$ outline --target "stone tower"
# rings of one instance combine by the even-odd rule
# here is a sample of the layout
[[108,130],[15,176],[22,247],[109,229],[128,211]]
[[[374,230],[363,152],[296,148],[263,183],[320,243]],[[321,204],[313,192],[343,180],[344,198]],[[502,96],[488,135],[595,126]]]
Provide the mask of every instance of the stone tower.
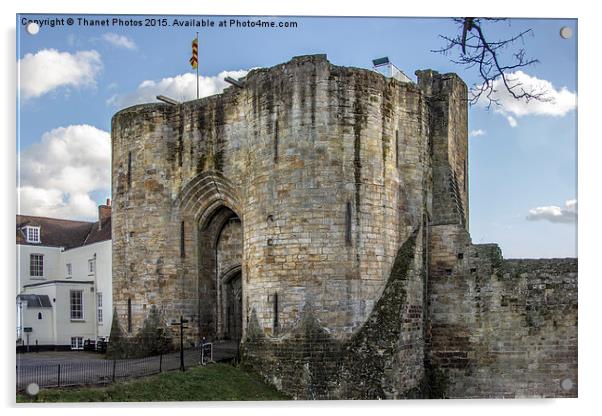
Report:
[[[252,70],[242,81],[243,87],[229,87],[221,94],[177,105],[145,104],[121,110],[112,119],[113,221],[113,299],[120,325],[131,336],[141,327],[152,305],[156,306],[166,323],[182,315],[191,321],[186,338],[193,344],[201,338],[231,339],[241,343],[243,358],[279,388],[299,398],[394,398],[416,396],[433,372],[426,369],[443,364],[446,345],[431,340],[446,323],[430,293],[446,296],[441,279],[456,275],[462,281],[464,268],[455,267],[460,251],[468,257],[472,247],[468,233],[467,88],[457,75],[418,70],[418,83],[403,83],[368,70],[331,65],[324,55],[301,56],[271,68]],[[431,325],[429,309],[439,318]]]

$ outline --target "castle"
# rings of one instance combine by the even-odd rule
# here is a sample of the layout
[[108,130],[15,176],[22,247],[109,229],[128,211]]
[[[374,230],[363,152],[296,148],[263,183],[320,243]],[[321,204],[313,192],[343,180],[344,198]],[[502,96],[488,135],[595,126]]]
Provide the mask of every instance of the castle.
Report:
[[154,304],[166,323],[182,315],[190,320],[186,335],[188,342],[197,343],[200,338],[237,340],[241,345],[242,360],[259,371],[270,382],[293,397],[305,399],[447,397],[577,397],[577,259],[504,260],[496,244],[472,244],[469,233],[467,87],[457,75],[417,70],[418,83],[398,81],[369,70],[331,65],[324,55],[300,56],[272,68],[256,69],[220,94],[180,104],[145,104],[121,110],[112,119],[113,259],[113,298],[120,327],[128,334],[136,334]]

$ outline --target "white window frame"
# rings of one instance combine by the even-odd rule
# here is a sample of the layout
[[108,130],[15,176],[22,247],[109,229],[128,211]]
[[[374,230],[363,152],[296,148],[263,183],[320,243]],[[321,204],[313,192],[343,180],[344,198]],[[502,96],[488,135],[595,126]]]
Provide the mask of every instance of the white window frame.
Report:
[[71,277],[72,279],[72,263],[66,263],[66,278],[70,279]]
[[88,259],[88,271],[89,275],[91,275],[95,273],[96,269],[96,259],[94,258],[90,259]]
[[102,305],[103,300],[102,296],[102,292],[97,292],[97,321],[98,325],[103,325],[103,303]]
[[71,337],[71,350],[83,350],[83,337],[77,336],[73,336],[75,337]]
[[[29,266],[29,272],[30,278],[35,279],[43,279],[44,277],[44,254],[38,253],[31,253],[29,259],[30,259]],[[39,274],[34,274],[34,267],[31,266],[33,266],[32,261],[34,261],[34,256],[35,256],[39,257],[38,264],[36,265],[39,269]]]
[[40,228],[42,227],[36,226],[26,226],[25,228],[26,240],[29,243],[40,243]]
[[[83,290],[70,290],[69,302],[70,320],[73,321],[84,321],[84,305]],[[77,311],[74,307],[75,305],[73,295],[79,293],[80,306],[79,309],[80,309],[79,318],[77,313]]]

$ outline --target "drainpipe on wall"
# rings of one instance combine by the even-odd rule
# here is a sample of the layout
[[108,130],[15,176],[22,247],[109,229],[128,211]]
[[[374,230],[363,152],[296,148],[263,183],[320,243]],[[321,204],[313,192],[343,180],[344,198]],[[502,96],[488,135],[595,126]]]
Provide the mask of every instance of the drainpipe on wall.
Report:
[[95,252],[93,256],[94,268],[94,293],[93,302],[94,308],[93,312],[94,316],[94,336],[95,344],[98,340],[98,324],[99,326],[98,319],[98,304],[97,271],[98,266],[97,263],[97,255]]

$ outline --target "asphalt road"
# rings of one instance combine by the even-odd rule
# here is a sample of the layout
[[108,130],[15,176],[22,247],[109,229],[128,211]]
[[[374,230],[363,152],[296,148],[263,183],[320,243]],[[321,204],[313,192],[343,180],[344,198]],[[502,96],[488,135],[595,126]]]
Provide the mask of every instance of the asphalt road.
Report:
[[46,351],[37,353],[33,352],[27,353],[21,353],[17,354],[16,361],[16,366],[43,365],[68,364],[73,363],[88,362],[92,360],[104,360],[104,355],[91,352],[77,351]]
[[[132,378],[156,374],[163,371],[176,370],[180,368],[180,356],[179,352],[158,356],[136,359],[114,360],[106,360],[103,355],[90,352],[74,351],[62,351],[60,352],[46,352],[18,354],[16,359],[17,369],[17,390],[23,390],[30,383],[35,382],[41,387],[52,387],[101,384],[128,378]],[[230,342],[219,342],[214,344],[214,361],[220,361],[235,358],[237,353],[237,344]],[[185,368],[200,365],[200,352],[196,350],[187,350],[184,355]]]

